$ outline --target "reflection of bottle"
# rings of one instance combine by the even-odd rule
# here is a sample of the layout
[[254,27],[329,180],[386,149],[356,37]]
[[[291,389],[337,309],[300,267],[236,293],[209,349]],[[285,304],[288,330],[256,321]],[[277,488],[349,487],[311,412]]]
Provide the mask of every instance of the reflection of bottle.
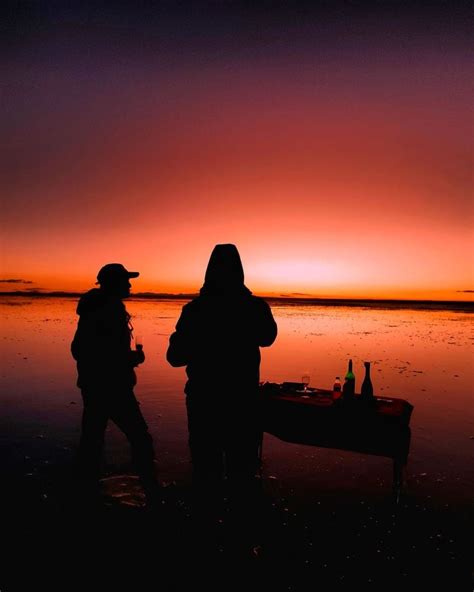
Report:
[[355,376],[352,370],[352,360],[349,359],[348,370],[345,376],[345,380],[343,388],[343,400],[350,400],[354,398],[355,390]]
[[373,399],[373,386],[371,382],[370,375],[370,362],[364,362],[365,370],[365,377],[361,387],[361,398],[368,401]]
[[333,400],[337,400],[341,397],[342,391],[342,387],[341,383],[340,378],[341,377],[337,376],[334,383],[333,388],[333,394],[332,396]]

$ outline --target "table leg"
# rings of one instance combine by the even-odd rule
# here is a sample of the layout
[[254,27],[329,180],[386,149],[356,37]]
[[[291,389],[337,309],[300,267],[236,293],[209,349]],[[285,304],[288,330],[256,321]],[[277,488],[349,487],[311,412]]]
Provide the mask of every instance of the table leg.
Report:
[[399,504],[402,492],[404,481],[404,473],[405,465],[400,459],[394,458],[393,461],[393,494],[394,500],[397,505]]
[[258,447],[258,473],[261,479],[263,476],[263,444],[264,432],[262,432]]

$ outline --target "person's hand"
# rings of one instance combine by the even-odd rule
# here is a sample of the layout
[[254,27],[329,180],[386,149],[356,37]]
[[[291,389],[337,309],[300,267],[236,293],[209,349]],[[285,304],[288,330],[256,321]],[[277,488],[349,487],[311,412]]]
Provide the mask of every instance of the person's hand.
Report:
[[138,360],[139,365],[145,361],[145,356],[144,351],[142,346],[141,348],[137,350]]
[[137,366],[145,361],[145,355],[143,349],[139,349],[141,350],[133,350],[130,352],[132,360],[132,364],[134,367]]

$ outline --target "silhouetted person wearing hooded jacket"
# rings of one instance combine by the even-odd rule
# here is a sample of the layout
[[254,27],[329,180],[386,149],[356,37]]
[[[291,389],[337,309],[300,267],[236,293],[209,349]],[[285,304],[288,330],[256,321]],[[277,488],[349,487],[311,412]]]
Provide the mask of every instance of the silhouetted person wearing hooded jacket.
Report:
[[122,301],[130,295],[130,278],[139,276],[138,272],[129,272],[120,264],[106,264],[99,272],[97,277],[100,288],[92,289],[81,297],[76,311],[80,317],[71,348],[72,355],[77,362],[78,377],[77,384],[81,390],[84,404],[79,452],[79,471],[84,483],[92,492],[97,488],[106,426],[110,418],[122,430],[130,442],[133,461],[148,498],[155,496],[158,485],[155,472],[153,442],[133,391],[136,382],[135,367],[143,362],[145,358],[143,351],[131,350],[131,330],[130,317]]
[[269,306],[263,299],[253,296],[244,284],[244,273],[237,248],[230,243],[214,247],[206,272],[205,281],[198,297],[184,306],[175,331],[170,338],[167,359],[172,366],[186,366],[188,380],[185,388],[188,419],[189,442],[193,467],[193,481],[197,482],[219,480],[225,475],[235,484],[253,479],[258,465],[258,448],[262,432],[258,392],[260,356],[260,347],[270,346],[276,338],[277,328]]

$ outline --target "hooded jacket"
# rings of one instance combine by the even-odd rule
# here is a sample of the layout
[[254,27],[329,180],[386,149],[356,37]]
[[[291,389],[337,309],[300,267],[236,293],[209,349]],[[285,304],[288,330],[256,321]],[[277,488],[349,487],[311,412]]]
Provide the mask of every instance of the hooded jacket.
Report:
[[124,303],[118,298],[111,298],[102,289],[92,289],[80,298],[77,308],[77,313],[80,317],[75,335],[71,345],[71,353],[77,362],[78,378],[77,384],[81,389],[98,388],[132,388],[136,383],[136,376],[134,371],[130,345],[131,337],[130,316],[127,312]]
[[187,366],[188,381],[185,390],[188,395],[204,396],[231,390],[243,398],[248,393],[254,393],[259,381],[260,347],[270,346],[276,338],[277,328],[269,306],[263,299],[253,296],[244,283],[244,274],[238,251],[234,245],[217,245],[212,253],[205,276],[205,282],[198,297],[184,306],[175,331],[170,338],[167,359],[172,366]]

